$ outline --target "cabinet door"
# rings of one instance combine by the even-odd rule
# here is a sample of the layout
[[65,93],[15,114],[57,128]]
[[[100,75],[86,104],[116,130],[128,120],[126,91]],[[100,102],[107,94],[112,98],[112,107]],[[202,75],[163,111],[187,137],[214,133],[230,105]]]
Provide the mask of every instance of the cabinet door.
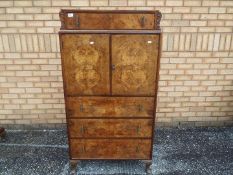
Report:
[[113,35],[112,38],[112,94],[117,95],[155,95],[155,87],[156,73],[158,53],[158,49],[159,35],[150,35],[144,34],[142,35]]
[[61,51],[62,55],[63,75],[65,83],[65,90],[67,95],[102,95],[109,94],[110,90],[109,71],[109,35],[99,34],[101,35],[89,34],[62,34],[61,37],[62,45],[62,49]]

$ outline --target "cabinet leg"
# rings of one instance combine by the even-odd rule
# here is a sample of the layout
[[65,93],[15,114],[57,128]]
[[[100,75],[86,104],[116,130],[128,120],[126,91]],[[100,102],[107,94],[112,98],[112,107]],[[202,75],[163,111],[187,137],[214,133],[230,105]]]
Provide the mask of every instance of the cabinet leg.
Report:
[[6,132],[4,128],[0,128],[0,139],[5,139],[6,135]]
[[78,162],[80,161],[76,160],[70,160],[70,175],[76,175],[77,174],[77,170]]
[[143,160],[144,164],[145,162],[146,172],[147,174],[150,175],[152,174],[152,160]]

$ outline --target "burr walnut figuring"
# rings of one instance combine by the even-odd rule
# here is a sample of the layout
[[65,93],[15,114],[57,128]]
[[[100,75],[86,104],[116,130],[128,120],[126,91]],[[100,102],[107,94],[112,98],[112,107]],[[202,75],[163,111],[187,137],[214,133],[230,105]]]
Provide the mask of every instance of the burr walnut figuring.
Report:
[[66,109],[66,114],[69,144],[69,151],[71,166],[75,170],[78,160],[91,159],[102,159],[119,160],[132,159],[143,160],[146,164],[147,173],[151,173],[152,154],[155,118],[159,63],[160,53],[160,25],[161,13],[158,11],[98,11],[76,10],[61,10],[60,14],[61,24],[61,29],[59,33],[60,39],[60,46],[62,62],[62,68]]

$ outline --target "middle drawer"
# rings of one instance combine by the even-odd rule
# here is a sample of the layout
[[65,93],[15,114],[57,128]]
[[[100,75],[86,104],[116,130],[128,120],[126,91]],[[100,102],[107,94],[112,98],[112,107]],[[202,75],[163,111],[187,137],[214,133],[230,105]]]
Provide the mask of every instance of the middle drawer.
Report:
[[151,119],[69,119],[68,122],[69,130],[69,134],[71,138],[80,137],[92,137],[96,138],[115,137],[131,137],[140,138],[144,137],[151,138],[152,136],[152,128],[153,120]]

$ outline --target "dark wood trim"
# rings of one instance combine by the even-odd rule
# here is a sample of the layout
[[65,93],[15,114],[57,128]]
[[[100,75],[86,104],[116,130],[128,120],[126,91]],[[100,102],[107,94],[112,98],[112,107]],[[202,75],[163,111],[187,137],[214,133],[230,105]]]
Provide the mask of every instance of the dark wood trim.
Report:
[[59,33],[74,34],[160,34],[161,32],[161,30],[143,30],[140,29],[136,30],[60,30]]

